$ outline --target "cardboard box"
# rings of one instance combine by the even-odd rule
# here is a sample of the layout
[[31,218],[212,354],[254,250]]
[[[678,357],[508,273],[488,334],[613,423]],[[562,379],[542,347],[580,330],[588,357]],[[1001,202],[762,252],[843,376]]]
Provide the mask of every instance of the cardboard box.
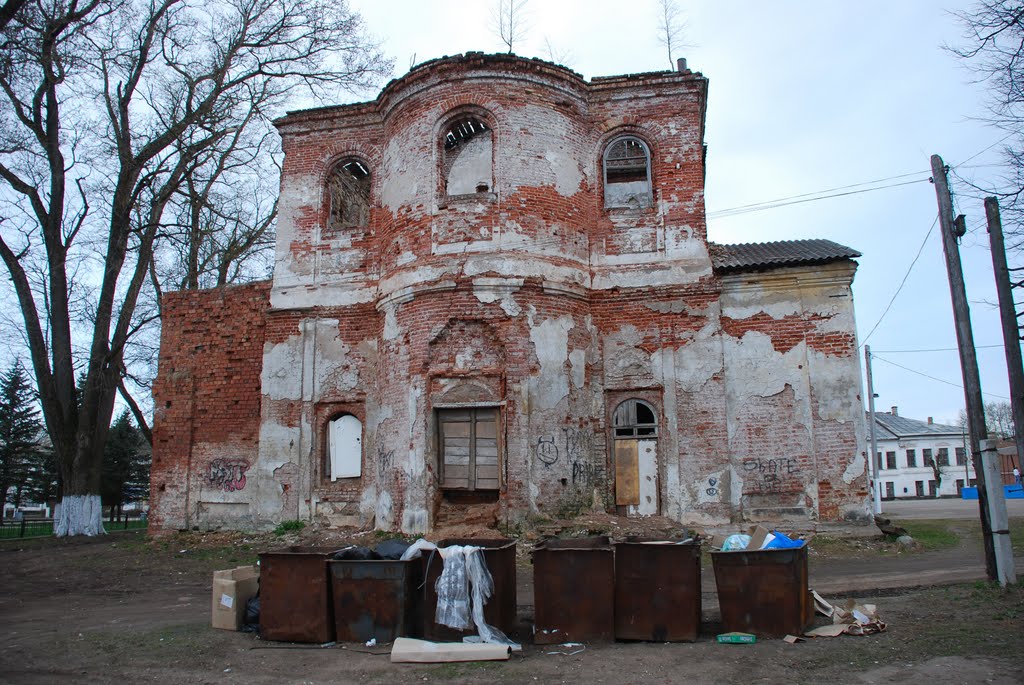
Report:
[[254,566],[243,566],[232,569],[215,571],[213,575],[212,602],[212,628],[240,631],[244,617],[246,604],[257,593],[259,586],[259,569]]

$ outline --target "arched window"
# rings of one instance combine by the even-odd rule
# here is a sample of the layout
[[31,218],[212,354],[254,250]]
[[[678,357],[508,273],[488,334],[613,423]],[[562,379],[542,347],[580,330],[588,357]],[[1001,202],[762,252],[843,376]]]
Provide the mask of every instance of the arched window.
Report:
[[651,161],[648,146],[638,138],[633,136],[625,136],[614,139],[605,151],[603,163],[605,208],[621,208],[642,209],[652,206],[651,179]]
[[653,408],[643,400],[631,399],[623,402],[616,407],[613,418],[614,437],[619,438],[652,438],[657,436],[657,417]]
[[353,159],[347,159],[339,162],[333,169],[328,180],[328,186],[330,205],[327,227],[327,234],[335,234],[346,229],[366,227],[369,223],[370,197],[370,170],[363,162]]
[[493,187],[492,157],[493,149],[492,131],[486,123],[476,116],[467,116],[456,120],[444,130],[441,142],[442,150],[442,159],[441,172],[446,196],[452,196],[492,192]]
[[362,423],[354,416],[346,414],[331,420],[328,427],[328,462],[331,481],[341,478],[361,477],[362,451]]

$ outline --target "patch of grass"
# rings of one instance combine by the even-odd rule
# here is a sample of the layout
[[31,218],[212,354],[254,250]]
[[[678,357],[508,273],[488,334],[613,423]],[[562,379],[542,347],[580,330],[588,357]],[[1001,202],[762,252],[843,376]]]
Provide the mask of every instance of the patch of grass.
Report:
[[914,520],[897,523],[905,528],[914,540],[925,550],[934,550],[954,547],[959,544],[960,537],[952,528],[950,521],[942,520]]
[[278,536],[282,536],[289,532],[297,532],[303,530],[307,524],[303,521],[299,520],[287,520],[282,522],[274,529],[273,533]]

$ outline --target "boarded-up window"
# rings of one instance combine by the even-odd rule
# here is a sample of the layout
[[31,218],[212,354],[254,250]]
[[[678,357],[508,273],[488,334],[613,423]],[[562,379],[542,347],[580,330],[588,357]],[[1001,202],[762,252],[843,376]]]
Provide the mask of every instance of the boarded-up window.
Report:
[[329,431],[328,450],[330,477],[332,481],[342,478],[361,477],[362,449],[361,443],[362,435],[361,422],[355,417],[351,415],[343,415],[331,421],[329,425]]
[[465,490],[498,490],[500,485],[498,422],[498,413],[495,408],[474,409],[439,410],[438,415],[439,420],[442,488]]
[[604,176],[605,206],[610,208],[617,207],[637,209],[649,208],[652,204],[650,162],[650,155],[646,144],[634,137],[626,136],[614,140],[607,149],[604,158]]

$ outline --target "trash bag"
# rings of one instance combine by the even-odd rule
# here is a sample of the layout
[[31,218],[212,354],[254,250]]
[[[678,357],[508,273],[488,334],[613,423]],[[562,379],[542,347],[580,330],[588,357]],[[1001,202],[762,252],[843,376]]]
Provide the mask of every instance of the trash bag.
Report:
[[399,539],[393,539],[382,542],[374,549],[381,559],[390,560],[399,560],[410,546],[410,543],[404,541]]
[[744,534],[735,534],[727,537],[722,545],[722,551],[728,551],[745,550],[751,541],[751,536]]
[[258,594],[247,600],[245,610],[241,632],[251,632],[260,633],[260,628],[259,622],[260,620],[260,599]]
[[332,559],[337,560],[366,561],[364,560],[377,560],[381,558],[378,553],[366,547],[358,546],[349,546],[333,554]]
[[795,540],[790,538],[786,535],[777,531],[773,531],[774,539],[765,546],[764,549],[781,549],[798,548],[804,545],[806,541],[800,540]]

